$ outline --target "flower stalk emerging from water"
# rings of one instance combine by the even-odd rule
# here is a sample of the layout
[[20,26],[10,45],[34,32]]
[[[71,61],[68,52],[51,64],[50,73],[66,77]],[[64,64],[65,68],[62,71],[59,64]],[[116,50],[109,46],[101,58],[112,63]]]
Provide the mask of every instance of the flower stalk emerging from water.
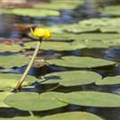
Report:
[[26,69],[21,78],[18,82],[15,88],[15,90],[20,90],[21,87],[27,76],[27,75],[31,68],[34,62],[38,52],[41,46],[41,44],[44,37],[46,39],[51,37],[50,32],[50,30],[49,29],[45,29],[38,27],[39,28],[35,28],[34,31],[31,27],[30,31],[31,30],[32,37],[33,36],[39,39],[38,43],[36,47],[32,57]]

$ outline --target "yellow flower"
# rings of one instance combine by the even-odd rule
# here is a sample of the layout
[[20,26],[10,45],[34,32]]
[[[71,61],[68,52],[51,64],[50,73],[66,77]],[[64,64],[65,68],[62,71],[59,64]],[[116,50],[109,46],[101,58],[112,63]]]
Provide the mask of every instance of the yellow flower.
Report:
[[31,33],[34,37],[41,38],[45,38],[46,39],[51,37],[50,30],[48,29],[44,29],[40,27],[35,28],[34,30],[31,28],[30,27]]

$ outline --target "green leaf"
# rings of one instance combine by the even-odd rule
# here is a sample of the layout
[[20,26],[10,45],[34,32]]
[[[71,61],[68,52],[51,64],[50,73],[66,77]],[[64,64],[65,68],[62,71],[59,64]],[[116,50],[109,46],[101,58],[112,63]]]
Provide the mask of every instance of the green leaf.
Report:
[[120,16],[120,11],[119,13],[120,9],[120,6],[116,5],[118,6],[115,5],[115,6],[104,7],[106,8],[103,10],[101,10],[102,14],[107,14],[116,16]]
[[64,2],[60,0],[55,1],[57,0],[51,0],[49,4],[43,3],[45,4],[40,5],[38,4],[33,7],[37,8],[50,9],[60,10],[63,9],[73,9],[77,7],[78,5],[83,4],[83,0],[75,0],[73,1],[69,0],[65,0]]
[[119,37],[120,35],[118,34],[105,34],[107,33],[101,34],[97,34],[93,33],[89,34],[85,33],[87,34],[82,34],[76,35],[74,36],[75,44],[81,44],[88,48],[107,48],[111,46],[116,46],[120,45]]
[[[80,41],[85,40],[86,42],[90,40],[94,41],[93,40],[99,41],[101,40],[105,41],[103,40],[108,40],[108,41],[112,39],[119,39],[120,34],[112,33],[114,34],[104,33],[105,34],[101,33],[81,33],[83,34],[79,34],[75,35],[73,34],[76,41]],[[59,35],[59,34],[58,33],[58,35]],[[68,33],[68,35],[69,35],[69,34]],[[67,36],[67,35],[66,34],[66,36]]]
[[4,99],[8,96],[14,93],[8,92],[0,92],[0,97],[1,95],[0,100],[0,108],[3,107],[10,107],[4,103]]
[[62,101],[66,102],[70,104],[80,105],[82,106],[97,107],[120,107],[120,96],[115,94],[108,93],[102,92],[87,91],[84,91],[80,92],[75,92],[67,93],[63,95],[62,93],[61,97],[59,94],[59,97],[56,98]]
[[[40,95],[36,93],[28,92],[23,92],[19,93],[13,94],[7,97],[4,102],[8,105],[15,108],[22,110],[31,111],[43,111],[57,108],[62,107],[67,105],[67,104],[58,100],[54,97],[54,94],[57,95],[57,93],[53,93],[47,92],[49,93],[44,93]],[[58,97],[59,95],[61,93],[58,93]]]
[[[16,85],[18,81],[22,76],[21,74],[0,74],[0,90],[10,91],[13,90]],[[29,84],[35,82],[37,79],[35,77],[27,75],[27,76],[23,85]]]
[[62,59],[57,59],[49,60],[47,61],[51,64],[55,64],[60,66],[71,67],[82,68],[86,68],[101,67],[106,66],[113,65],[116,63],[114,62],[102,59],[87,57],[81,57],[69,56],[67,57],[62,57]]
[[96,81],[96,83],[95,81],[96,85],[111,85],[120,84],[120,76],[117,76],[113,77],[105,77],[104,79]]
[[120,25],[118,23],[120,22],[120,18],[103,18],[99,19],[92,19],[80,21],[79,23],[70,25],[61,25],[63,26],[58,25],[50,27],[50,30],[51,28],[52,32],[57,33],[64,33],[64,31],[66,31],[74,33],[86,33],[91,32],[89,33],[94,32],[96,31],[99,32],[107,33],[105,32],[116,33],[120,33]]
[[61,113],[54,115],[44,117],[40,120],[103,120],[103,119],[93,114],[86,112],[67,112],[65,113]]
[[[70,50],[74,50],[83,48],[86,46],[79,44],[80,45],[76,44],[72,44],[63,42],[51,42],[47,41],[49,42],[43,42],[41,48],[41,49],[46,50],[55,50],[59,51]],[[38,42],[30,42],[25,44],[25,49],[35,48],[37,43]]]
[[8,45],[0,44],[0,52],[7,52],[5,51],[14,52],[18,52],[22,50],[22,47],[19,45]]
[[60,14],[59,11],[55,10],[39,9],[35,8],[16,8],[12,10],[12,13],[18,15],[29,16],[33,17],[38,16],[45,16],[43,17],[48,16],[58,16]]
[[8,68],[19,67],[23,66],[29,63],[29,58],[25,57],[21,55],[10,55],[8,56],[0,56],[0,66],[4,68]]
[[68,72],[58,72],[46,75],[46,77],[45,75],[46,81],[41,83],[42,84],[59,82],[58,83],[64,86],[71,86],[84,85],[92,83],[96,81],[96,80],[100,80],[101,78],[102,77],[98,74],[94,72],[86,71],[72,71]]

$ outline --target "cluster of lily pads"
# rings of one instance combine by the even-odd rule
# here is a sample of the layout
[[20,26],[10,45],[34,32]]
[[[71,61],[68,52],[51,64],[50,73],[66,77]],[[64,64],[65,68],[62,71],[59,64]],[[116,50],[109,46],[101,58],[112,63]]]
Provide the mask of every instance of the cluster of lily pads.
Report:
[[[41,93],[31,92],[18,92],[16,93],[12,92],[17,82],[21,77],[21,74],[7,73],[0,73],[0,108],[15,108],[19,110],[33,112],[38,111],[40,112],[53,110],[58,108],[62,108],[71,105],[91,107],[98,107],[107,108],[116,107],[116,108],[120,107],[120,95],[115,94],[106,92],[96,91],[75,91],[69,92],[63,91],[65,92],[59,92],[54,90]],[[120,20],[119,18],[102,18],[100,19],[90,19],[81,21],[75,24],[69,25],[58,25],[49,27],[53,33],[51,40],[43,41],[41,48],[42,51],[48,51],[52,50],[58,52],[62,51],[66,51],[79,50],[83,48],[108,48],[112,46],[116,46],[120,45],[120,27],[118,24]],[[86,86],[92,84],[96,85],[97,87],[101,86],[112,85],[120,84],[120,76],[108,77],[103,78],[101,75],[96,72],[91,71],[91,69],[96,68],[102,68],[110,66],[115,66],[116,62],[103,59],[88,57],[70,55],[68,56],[60,56],[60,58],[54,59],[47,59],[47,65],[49,66],[54,65],[59,66],[65,68],[72,68],[75,70],[57,72],[46,74],[39,79],[33,76],[28,75],[23,85],[24,88],[29,86],[37,81],[40,85],[53,85],[65,87],[67,88],[74,87]],[[36,48],[37,41],[25,42],[23,46],[17,45],[10,45],[0,44],[0,52],[15,52],[19,54],[4,56],[0,55],[0,65],[3,69],[1,70],[24,66],[28,64],[30,58],[24,55],[20,55],[21,51],[25,51]],[[79,120],[77,119],[86,120],[101,120],[105,119],[94,114],[86,112],[76,111],[78,112],[71,112],[61,113],[53,115],[50,115],[42,117],[38,116],[24,117],[20,117],[8,118],[11,120],[31,120],[29,119],[38,120]],[[51,9],[47,5],[47,9]],[[30,13],[31,10],[26,9]],[[4,120],[6,118],[0,118],[0,119]],[[78,1],[74,4],[76,5]],[[71,6],[73,5],[71,1]],[[27,14],[24,12],[25,16]],[[39,60],[39,56],[37,59]],[[82,68],[83,70],[79,70]]]

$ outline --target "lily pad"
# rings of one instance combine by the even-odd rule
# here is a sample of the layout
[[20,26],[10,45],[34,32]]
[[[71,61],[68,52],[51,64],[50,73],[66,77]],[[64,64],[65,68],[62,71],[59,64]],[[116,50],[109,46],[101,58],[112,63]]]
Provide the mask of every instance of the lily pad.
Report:
[[115,94],[108,93],[102,92],[87,91],[84,91],[80,92],[73,92],[64,94],[64,96],[62,93],[62,96],[58,95],[60,96],[56,98],[60,100],[66,102],[70,104],[85,106],[94,107],[120,107],[120,96]]
[[[44,93],[40,95],[36,93],[28,92],[23,92],[19,93],[13,94],[7,97],[4,102],[8,105],[15,108],[22,110],[29,111],[42,111],[49,110],[65,106],[67,105],[66,103],[58,100],[54,97],[54,94],[57,96],[57,93],[52,93],[48,92],[49,93]],[[58,93],[58,97],[59,95],[61,93]]]
[[96,32],[102,33],[100,32],[107,33],[107,32],[114,33],[120,33],[120,25],[118,23],[120,22],[120,18],[103,18],[99,19],[95,18],[97,19],[90,19],[81,21],[78,23],[70,25],[61,25],[63,26],[57,25],[50,27],[51,31],[55,33],[64,33],[64,31],[66,31],[72,33],[89,33],[87,32],[91,33]]
[[78,46],[76,45],[80,46],[79,45],[89,48],[107,48],[111,46],[116,46],[120,45],[120,43],[119,38],[120,34],[112,33],[114,34],[103,33],[105,34],[101,33],[98,34],[94,33],[86,33],[78,34],[62,33],[57,33],[53,35],[51,39],[53,39],[57,41],[57,40],[68,41],[73,40],[73,42],[71,42],[71,45]]
[[62,113],[54,115],[44,117],[40,120],[103,120],[103,119],[93,114],[86,112],[65,112],[67,113]]
[[[80,42],[76,41],[75,44],[81,44],[85,46],[87,47],[85,48],[108,48],[109,46],[109,44],[107,44],[101,40],[86,40],[82,41],[78,41]],[[110,43],[110,45],[111,45],[111,44]]]
[[96,85],[113,85],[120,84],[120,76],[117,76],[113,77],[105,77],[104,79],[96,81],[96,83],[95,81]]
[[101,9],[102,14],[104,14],[116,16],[120,16],[120,11],[119,13],[120,9],[120,6],[119,5],[117,6],[109,6],[104,8],[106,9],[102,10]]
[[22,50],[22,47],[19,45],[8,45],[0,44],[0,52],[7,52],[5,51],[14,52],[18,52]]
[[46,75],[44,78],[46,78],[46,81],[44,82],[42,82],[42,84],[51,83],[57,83],[57,82],[62,85],[65,86],[71,86],[84,85],[92,83],[96,81],[97,80],[101,80],[101,76],[98,74],[94,72],[86,71],[72,71],[68,72],[58,72]]
[[86,68],[101,67],[106,66],[113,65],[116,63],[114,62],[102,59],[95,58],[89,57],[79,57],[73,56],[69,56],[67,57],[62,57],[62,59],[58,59],[48,60],[48,63],[53,64],[55,64],[59,66],[71,67],[82,68]]
[[0,97],[1,95],[0,100],[0,107],[10,107],[4,103],[4,99],[8,96],[14,93],[8,92],[0,92]]
[[0,56],[0,66],[4,68],[8,68],[19,67],[23,66],[29,63],[29,58],[25,57],[21,55],[10,55],[8,56]]
[[[45,3],[41,5],[38,4],[33,7],[37,8],[50,9],[54,10],[52,9],[56,10],[67,9],[73,9],[77,7],[78,5],[83,4],[83,0],[75,0],[73,1],[69,0],[65,0],[64,2],[60,0],[51,0],[51,2],[49,4]],[[59,6],[58,7],[58,5],[59,5]]]
[[[13,90],[16,85],[18,81],[22,76],[23,75],[17,74],[0,74],[0,90],[10,91]],[[36,78],[32,76],[30,76],[28,75],[25,80],[24,84],[22,85],[26,85],[27,83],[27,85],[36,81]]]
[[[95,40],[98,41],[104,40],[102,41],[107,40],[109,40],[107,41],[115,39],[119,39],[120,34],[115,34],[117,33],[112,34],[106,33],[83,33],[81,34],[74,35],[74,39],[77,41],[79,41],[86,40],[84,41],[93,40],[91,41]],[[69,34],[68,33],[68,35],[69,35]]]
[[87,32],[85,33],[89,32],[93,32],[98,30],[98,27],[94,26],[90,26],[84,25],[74,24],[76,25],[70,25],[67,27],[63,29],[67,31],[67,32],[78,33],[84,33]]
[[[52,42],[46,41],[48,42],[43,42],[41,48],[43,50],[54,50],[59,51],[70,50],[74,50],[83,48],[86,46],[79,44],[73,44],[62,42]],[[37,44],[37,42],[28,42],[30,43],[26,43],[24,48],[26,49],[35,48]]]
[[48,16],[58,16],[60,14],[59,11],[53,10],[42,9],[32,8],[28,9],[30,8],[23,8],[25,9],[21,8],[15,8],[17,9],[13,9],[12,12],[14,14],[26,16],[32,16],[30,17],[34,16],[32,17],[39,16],[45,16],[43,17]]

